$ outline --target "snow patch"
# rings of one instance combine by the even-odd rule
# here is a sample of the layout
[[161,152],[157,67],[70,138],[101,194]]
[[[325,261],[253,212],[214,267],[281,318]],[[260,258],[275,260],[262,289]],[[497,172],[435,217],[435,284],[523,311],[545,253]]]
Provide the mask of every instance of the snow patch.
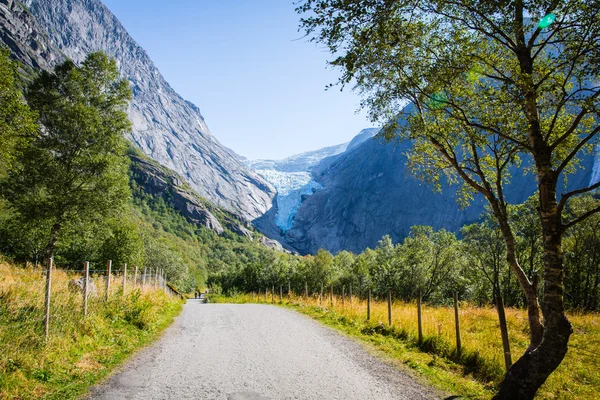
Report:
[[268,169],[270,170],[257,170],[255,171],[274,186],[277,191],[277,204],[278,210],[275,219],[276,225],[285,232],[292,227],[294,218],[300,207],[304,197],[312,194],[323,187],[313,179],[311,174],[307,172],[284,172]]

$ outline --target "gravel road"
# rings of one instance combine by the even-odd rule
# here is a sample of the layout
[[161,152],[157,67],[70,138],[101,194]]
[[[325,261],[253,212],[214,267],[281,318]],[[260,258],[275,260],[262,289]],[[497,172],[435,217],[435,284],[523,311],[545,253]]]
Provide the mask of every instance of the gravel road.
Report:
[[262,305],[202,304],[196,300],[190,300],[185,306],[182,314],[159,341],[138,354],[119,372],[103,384],[92,389],[88,398],[113,400],[120,399],[203,399],[249,400],[270,399],[339,399],[416,400],[437,398],[435,392],[418,384],[408,376],[372,357],[358,344],[300,314],[279,307]]

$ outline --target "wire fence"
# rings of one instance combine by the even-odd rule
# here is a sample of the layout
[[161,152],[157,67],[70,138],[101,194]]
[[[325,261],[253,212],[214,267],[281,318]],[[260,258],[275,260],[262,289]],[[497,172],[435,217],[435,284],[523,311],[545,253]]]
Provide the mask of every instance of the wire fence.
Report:
[[[284,285],[264,287],[257,292],[247,293],[248,299],[254,302],[267,303],[282,303],[287,302],[304,307],[309,306],[318,307],[326,312],[335,311],[345,324],[355,323],[349,321],[364,321],[372,323],[364,329],[407,338],[414,338],[414,342],[428,349],[428,342],[445,350],[456,360],[466,350],[468,354],[476,353],[486,360],[490,361],[490,376],[501,376],[515,358],[523,354],[529,343],[529,330],[526,310],[513,308],[504,309],[506,320],[500,322],[498,309],[499,305],[483,307],[461,301],[456,293],[449,301],[450,305],[431,305],[421,301],[420,296],[413,301],[407,302],[393,298],[393,293],[388,291],[385,296],[376,297],[371,295],[370,291],[355,293],[349,288],[340,287],[336,290],[332,287],[324,287],[309,291],[308,285],[304,290],[294,292]],[[570,313],[569,318],[574,328],[575,333],[572,337],[569,346],[568,363],[571,367],[585,369],[591,366],[599,366],[597,357],[600,334],[600,315],[596,313]],[[503,328],[508,336],[502,338]]]
[[170,296],[181,296],[173,285],[169,284],[163,271],[159,269],[140,268],[136,266],[128,268],[126,264],[115,270],[110,259],[104,268],[90,268],[90,263],[86,262],[81,271],[56,269],[51,259],[46,269],[31,267],[11,270],[10,274],[4,273],[0,285],[0,323],[16,332],[17,346],[40,346],[40,337],[45,342],[50,335],[62,335],[62,328],[79,322],[88,315],[93,314],[101,308],[110,306],[111,301],[133,294],[141,295],[153,291],[161,291]]

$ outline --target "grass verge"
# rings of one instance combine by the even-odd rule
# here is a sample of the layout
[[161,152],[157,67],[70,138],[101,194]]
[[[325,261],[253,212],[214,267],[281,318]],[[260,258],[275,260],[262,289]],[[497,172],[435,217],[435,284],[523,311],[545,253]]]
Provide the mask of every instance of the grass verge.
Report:
[[[454,343],[454,313],[452,308],[425,306],[423,311],[424,339],[420,345],[417,340],[416,305],[412,303],[393,302],[393,326],[387,326],[387,303],[383,301],[373,301],[371,322],[366,321],[366,302],[355,298],[351,306],[346,296],[344,305],[339,297],[334,299],[334,306],[320,307],[317,298],[306,299],[293,297],[280,302],[275,297],[276,303],[307,315],[358,340],[371,352],[402,368],[407,367],[425,379],[428,383],[450,395],[459,395],[463,398],[476,399],[489,399],[504,374],[502,348],[496,312],[493,308],[483,308],[461,304],[460,311],[463,352],[458,357]],[[574,314],[569,316],[575,332],[571,339],[569,351],[563,363],[551,376],[538,392],[536,399],[600,399],[600,393],[600,322],[600,316],[596,314]],[[514,362],[527,346],[528,331],[526,317],[523,310],[507,309],[507,315]],[[241,303],[251,302],[272,303],[274,297],[255,296],[250,294],[231,297],[211,295],[211,301]]]
[[75,399],[86,393],[89,387],[99,382],[135,351],[156,339],[181,311],[182,303],[178,298],[168,296],[159,290],[129,290],[124,297],[122,290],[117,290],[105,302],[101,294],[90,297],[88,316],[83,317],[81,293],[68,289],[68,281],[74,277],[61,270],[55,270],[53,274],[50,331],[48,340],[44,340],[44,277],[40,269],[24,268],[0,262],[0,399]]

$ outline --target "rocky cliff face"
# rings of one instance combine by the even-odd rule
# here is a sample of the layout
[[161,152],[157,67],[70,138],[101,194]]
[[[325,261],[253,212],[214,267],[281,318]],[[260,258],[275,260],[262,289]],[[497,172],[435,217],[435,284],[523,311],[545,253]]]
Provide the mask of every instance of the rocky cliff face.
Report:
[[224,232],[224,228],[220,222],[209,210],[204,201],[185,185],[183,179],[175,173],[143,157],[130,155],[131,162],[131,177],[140,188],[146,193],[155,196],[159,196],[168,199],[175,210],[176,210],[189,221],[220,234]]
[[13,58],[18,59],[26,69],[48,69],[61,57],[60,52],[51,45],[48,37],[39,28],[32,14],[23,6],[21,2],[13,0],[0,0],[0,39],[11,51]]
[[[322,185],[321,189],[305,199],[296,214],[292,226],[283,236],[285,241],[302,253],[313,253],[322,247],[334,252],[344,249],[358,253],[368,247],[374,248],[383,235],[389,234],[396,243],[409,234],[410,228],[415,225],[429,225],[437,229],[459,230],[463,225],[476,221],[484,209],[485,202],[477,195],[476,200],[468,209],[461,209],[457,204],[456,187],[444,187],[442,193],[436,193],[431,186],[416,179],[407,172],[405,152],[410,144],[386,143],[378,139],[366,141],[341,155],[324,167],[315,167],[314,179]],[[509,201],[515,203],[524,201],[535,192],[535,182],[533,176],[523,176],[516,172],[506,191]],[[595,157],[589,156],[583,159],[583,169],[568,178],[569,187],[577,188],[589,185]]]
[[[128,113],[134,127],[129,139],[151,158],[181,174],[199,194],[219,205],[233,211],[250,220],[257,218],[269,210],[275,192],[271,185],[247,167],[212,136],[198,108],[178,95],[167,83],[144,50],[134,41],[112,13],[98,0],[25,0],[28,11],[16,11],[18,4],[9,0],[0,0],[5,7],[12,7],[11,17],[3,19],[10,22],[13,15],[27,13],[34,17],[47,45],[40,46],[39,55],[51,65],[56,58],[44,58],[44,46],[54,48],[75,61],[81,61],[90,52],[101,50],[117,60],[122,75],[130,81],[134,97]],[[28,36],[21,42],[31,44],[36,36],[32,34],[31,24],[21,24],[15,29],[8,24],[7,30],[14,34]],[[35,44],[28,47],[35,51]],[[28,59],[27,55],[18,58]]]

